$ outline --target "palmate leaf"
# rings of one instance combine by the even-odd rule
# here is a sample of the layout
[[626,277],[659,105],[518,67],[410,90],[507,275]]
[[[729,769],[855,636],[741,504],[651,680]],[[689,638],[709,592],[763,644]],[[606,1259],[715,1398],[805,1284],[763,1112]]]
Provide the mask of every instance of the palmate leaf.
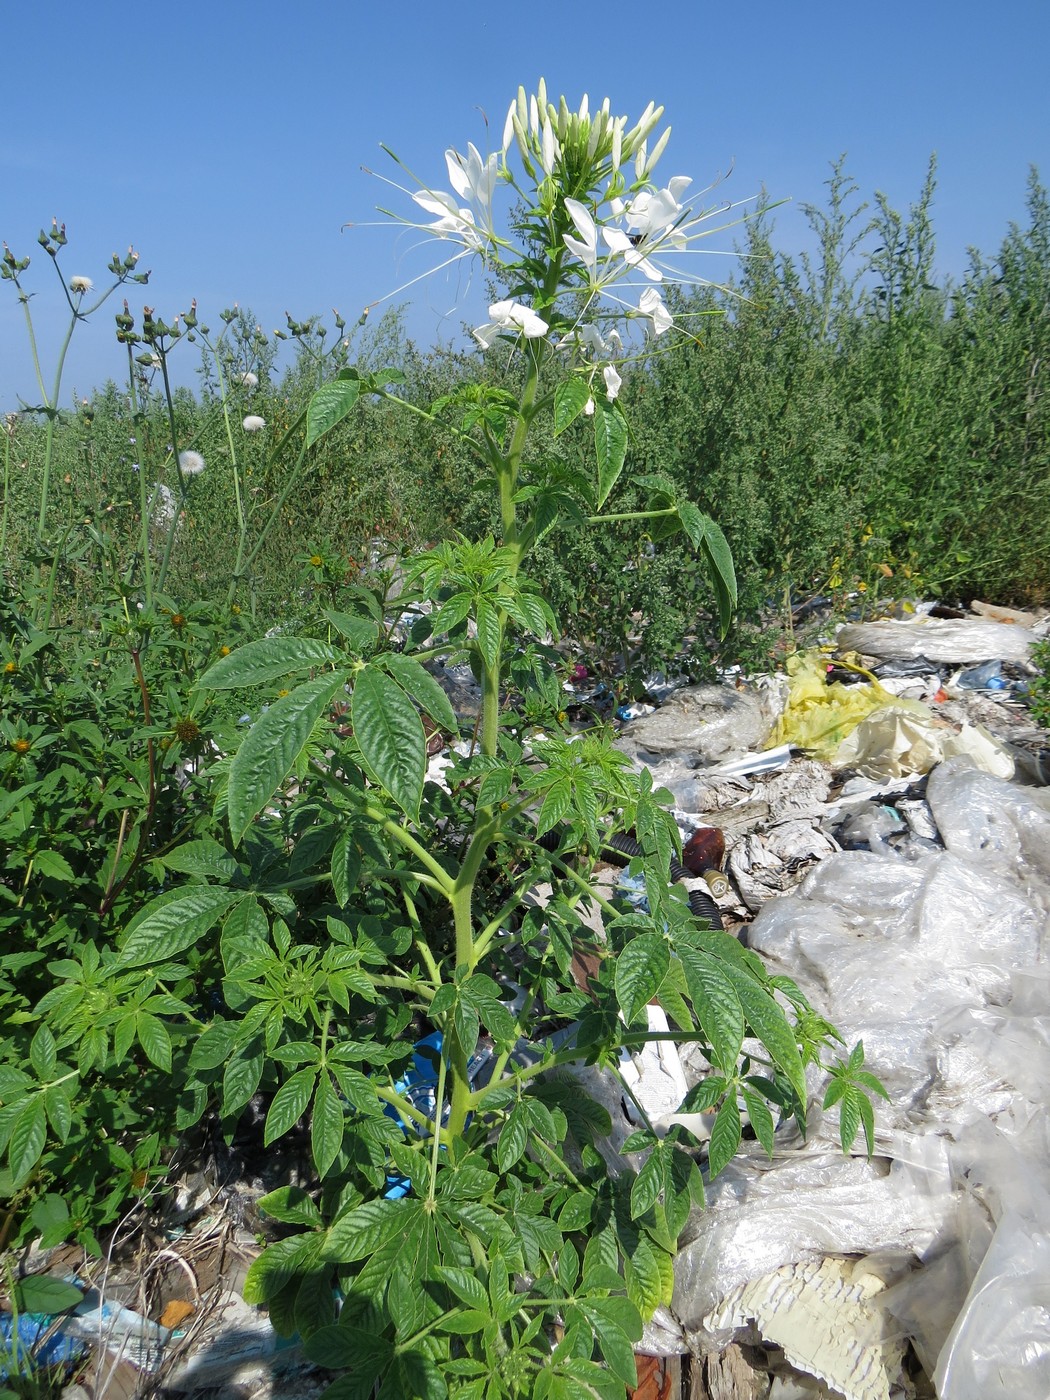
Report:
[[291,771],[307,743],[315,725],[346,680],[343,671],[323,675],[305,683],[275,702],[254,724],[231,762],[228,785],[227,805],[232,841],[237,846],[254,819],[262,810]]

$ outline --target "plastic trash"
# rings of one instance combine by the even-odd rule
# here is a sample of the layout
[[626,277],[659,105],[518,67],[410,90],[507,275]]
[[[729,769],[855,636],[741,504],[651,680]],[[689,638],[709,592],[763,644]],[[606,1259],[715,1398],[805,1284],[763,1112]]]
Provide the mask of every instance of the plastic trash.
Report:
[[[19,1313],[16,1326],[14,1315],[0,1312],[0,1381],[5,1381],[13,1374],[18,1377],[54,1366],[65,1366],[83,1355],[87,1348],[85,1342],[70,1335],[61,1328],[62,1318],[46,1314],[34,1313]],[[47,1333],[57,1322],[60,1326],[48,1338]]]
[[868,716],[839,745],[832,760],[836,767],[848,767],[870,778],[883,781],[908,775],[923,774],[945,759],[965,755],[978,767],[1000,778],[1009,779],[1014,774],[1014,762],[1008,751],[981,726],[963,725],[958,734],[945,727],[927,710],[923,713],[900,708],[904,702],[898,700],[890,707],[881,709]]
[[979,618],[945,619],[921,616],[905,620],[890,620],[843,625],[836,636],[836,647],[839,652],[852,650],[867,656],[886,658],[926,658],[935,662],[963,664],[993,660],[1027,662],[1030,646],[1038,639],[1031,630],[1016,625]]
[[953,683],[965,689],[974,690],[1008,690],[1010,682],[1002,675],[1001,661],[994,660],[961,670],[955,678]]
[[[811,1103],[809,1141],[803,1146],[784,1136],[771,1163],[753,1143],[708,1187],[708,1209],[693,1216],[675,1265],[674,1310],[692,1347],[709,1348],[731,1341],[740,1315],[719,1312],[738,1292],[787,1268],[833,1256],[861,1254],[889,1287],[878,1297],[895,1336],[911,1337],[943,1400],[1044,1400],[1050,1392],[1050,1121],[1045,1096],[1050,1064],[1050,794],[1004,782],[957,758],[934,769],[925,796],[946,848],[906,860],[895,854],[840,853],[814,867],[797,891],[766,904],[747,934],[773,973],[793,977],[819,1013],[836,1023],[850,1046],[863,1039],[867,1066],[884,1081],[891,1101],[876,1105],[876,1156],[842,1158],[834,1147],[838,1121]],[[802,1359],[813,1375],[829,1375],[818,1355]],[[863,1327],[854,1340],[872,1340]]]
[[631,721],[617,738],[616,747],[633,755],[675,755],[697,767],[764,746],[770,722],[759,695],[726,686],[707,685],[683,688],[673,692],[656,712]]
[[833,761],[841,743],[865,719],[877,710],[892,706],[919,716],[928,716],[929,710],[918,702],[900,699],[875,681],[849,685],[827,681],[828,661],[819,651],[811,650],[789,656],[787,666],[790,681],[787,704],[771,735],[771,744],[791,744],[827,761]]

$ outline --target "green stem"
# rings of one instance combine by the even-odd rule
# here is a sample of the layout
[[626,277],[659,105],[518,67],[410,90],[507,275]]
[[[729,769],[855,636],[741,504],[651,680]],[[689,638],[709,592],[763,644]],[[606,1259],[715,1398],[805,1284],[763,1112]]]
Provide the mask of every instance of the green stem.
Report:
[[442,1055],[439,1062],[435,1099],[435,1108],[433,1124],[433,1139],[430,1166],[430,1178],[427,1199],[432,1208],[436,1195],[436,1182],[439,1154],[441,1143],[441,1122],[447,1070],[445,1057]]
[[586,523],[590,525],[639,520],[647,520],[672,517],[678,517],[678,510],[674,506],[655,510],[592,515],[587,518]]

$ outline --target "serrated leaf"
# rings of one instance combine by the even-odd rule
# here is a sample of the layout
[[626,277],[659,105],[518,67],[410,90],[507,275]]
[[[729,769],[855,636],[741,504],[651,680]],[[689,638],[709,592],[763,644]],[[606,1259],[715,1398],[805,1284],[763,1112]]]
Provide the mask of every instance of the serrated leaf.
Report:
[[167,869],[184,874],[201,877],[226,883],[238,872],[237,860],[229,855],[220,843],[209,837],[184,843],[172,851],[158,858]]
[[665,1161],[662,1148],[657,1146],[651,1152],[632,1185],[630,1201],[632,1219],[638,1219],[655,1205],[665,1184]]
[[472,1308],[487,1310],[488,1304],[488,1295],[484,1287],[475,1274],[466,1269],[439,1267],[436,1272],[463,1303]]
[[423,711],[444,730],[454,735],[458,733],[458,722],[453,708],[447,694],[435,677],[420,663],[411,657],[396,653],[388,653],[382,659],[382,664]]
[[709,1146],[709,1167],[711,1179],[716,1177],[736,1153],[741,1137],[741,1118],[735,1095],[730,1094],[725,1099],[719,1109],[713,1125]]
[[163,895],[149,904],[134,917],[125,930],[124,940],[116,959],[119,968],[152,965],[166,961],[197,943],[231,905],[242,897],[238,892],[206,886],[195,886],[176,891],[171,897]]
[[256,1206],[268,1216],[283,1223],[311,1226],[321,1226],[324,1222],[320,1210],[305,1190],[298,1186],[288,1185],[277,1189],[258,1199]]
[[537,822],[537,837],[542,837],[547,831],[551,830],[562,822],[570,810],[572,803],[572,790],[569,778],[560,778],[551,784],[546,793]]
[[354,735],[369,775],[386,790],[401,809],[414,820],[418,816],[426,764],[426,744],[421,720],[414,706],[399,685],[382,671],[369,667],[357,674],[352,695],[351,712]]
[[314,1090],[318,1071],[316,1065],[298,1071],[289,1077],[274,1096],[266,1116],[264,1132],[264,1146],[268,1146],[291,1129],[305,1114]]
[[598,487],[595,507],[600,510],[619,477],[625,461],[628,436],[626,420],[616,403],[601,398],[596,401],[594,422],[595,444],[598,472]]
[[592,1328],[604,1360],[617,1377],[628,1386],[637,1387],[637,1373],[632,1343],[640,1340],[643,1328],[638,1311],[626,1297],[611,1297],[598,1299],[579,1299],[576,1305]]
[[554,432],[556,436],[565,430],[583,411],[590,397],[590,389],[586,380],[578,376],[573,376],[560,381],[555,390],[554,403]]
[[15,1117],[8,1146],[8,1160],[15,1190],[21,1187],[31,1174],[42,1154],[46,1140],[46,1112],[42,1094],[36,1094],[26,1102]]
[[340,1216],[329,1229],[324,1251],[325,1257],[339,1263],[351,1263],[375,1254],[382,1245],[401,1240],[408,1230],[418,1225],[421,1207],[419,1202],[409,1199],[369,1201]]
[[197,682],[198,687],[204,689],[251,689],[277,679],[342,661],[340,653],[326,643],[315,639],[290,636],[278,636],[247,643],[214,663]]
[[170,1036],[163,1022],[148,1012],[140,1011],[136,1018],[136,1032],[139,1043],[149,1060],[160,1069],[170,1073],[172,1062],[172,1049]]
[[36,852],[33,858],[34,872],[47,878],[70,882],[74,880],[74,873],[67,859],[59,853],[51,850],[41,849]]
[[657,1262],[657,1251],[648,1239],[643,1236],[632,1253],[625,1260],[625,1274],[628,1298],[638,1310],[643,1320],[647,1320],[664,1301],[664,1276]]
[[245,1107],[257,1090],[261,1079],[264,1066],[264,1058],[261,1053],[253,1056],[239,1055],[228,1063],[223,1078],[223,1094],[221,1110],[223,1117],[234,1117]]
[[44,1092],[44,1100],[47,1117],[56,1138],[63,1143],[67,1140],[72,1124],[72,1102],[64,1085],[56,1084],[48,1087]]
[[848,1153],[854,1141],[861,1122],[860,1113],[860,1101],[864,1098],[856,1090],[848,1088],[842,1097],[839,1110],[840,1120],[840,1139],[843,1152]]
[[308,742],[315,725],[345,682],[345,674],[338,672],[323,675],[305,683],[275,702],[254,724],[231,762],[228,781],[227,807],[233,844],[238,846],[248,828],[288,775]]
[[745,1033],[745,1019],[739,996],[723,965],[717,959],[684,944],[678,950],[695,1015],[710,1044],[715,1063],[727,1073],[733,1073]]
[[355,372],[354,377],[338,377],[333,381],[321,386],[313,393],[307,407],[306,447],[310,448],[329,432],[352,411],[360,395],[361,383]]
[[784,1014],[773,998],[744,970],[726,965],[725,971],[737,994],[748,1024],[766,1047],[802,1103],[806,1102],[805,1074],[794,1033]]
[[520,1105],[512,1111],[500,1132],[497,1144],[497,1163],[501,1172],[507,1172],[524,1154],[528,1139],[528,1124],[524,1108]]
[[378,642],[379,631],[375,622],[357,615],[326,609],[323,614],[333,628],[350,643],[352,648],[360,654],[370,652]]
[[362,866],[361,855],[349,832],[344,832],[338,838],[332,850],[331,871],[333,889],[337,902],[341,908],[349,904],[351,896],[357,888]]
[[737,584],[731,550],[723,533],[715,521],[703,513],[691,502],[685,501],[678,504],[679,518],[694,547],[705,560],[718,602],[721,634],[724,638],[730,625],[737,600]]
[[640,934],[628,942],[616,959],[614,982],[617,1000],[627,1024],[631,1025],[655,994],[665,975],[670,961],[670,952],[666,941],[659,933]]
[[502,626],[495,607],[485,598],[480,598],[477,603],[475,612],[476,618],[478,646],[486,666],[493,670],[498,664],[502,639]]
[[53,1034],[47,1026],[42,1024],[35,1034],[30,1046],[30,1062],[39,1079],[43,1081],[51,1080],[57,1064],[57,1047]]
[[335,1160],[342,1145],[344,1129],[344,1114],[343,1107],[327,1072],[322,1072],[314,1101],[311,1125],[311,1149],[319,1177],[324,1178]]
[[242,1290],[245,1301],[258,1305],[265,1303],[298,1273],[318,1267],[324,1236],[319,1233],[308,1233],[281,1240],[269,1246],[253,1262],[248,1270]]
[[773,1157],[775,1128],[773,1117],[766,1100],[752,1088],[744,1085],[740,1089],[750,1124],[756,1136],[769,1158]]

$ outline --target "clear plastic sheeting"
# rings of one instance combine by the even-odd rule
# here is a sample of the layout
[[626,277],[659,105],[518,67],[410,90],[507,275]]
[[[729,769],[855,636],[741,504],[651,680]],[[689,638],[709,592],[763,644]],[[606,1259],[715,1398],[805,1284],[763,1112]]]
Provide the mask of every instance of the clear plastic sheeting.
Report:
[[716,1180],[676,1263],[675,1311],[691,1344],[709,1348],[726,1342],[718,1309],[733,1292],[790,1265],[834,1255],[864,1255],[888,1285],[878,1304],[935,1378],[939,1400],[1047,1400],[1050,1388],[1050,1021],[1050,793],[1011,785],[956,758],[933,770],[925,793],[945,851],[843,852],[822,861],[793,893],[767,903],[747,934],[773,972],[794,976],[816,1009],[839,1027],[849,1046],[862,1038],[868,1066],[885,1082],[891,1100],[876,1107],[876,1157],[837,1157],[837,1116],[814,1111],[809,1143],[793,1150],[786,1141],[771,1164],[754,1145]]
[[836,647],[840,653],[850,651],[886,659],[925,658],[931,661],[962,665],[991,660],[1027,662],[1031,645],[1039,639],[1035,632],[1011,622],[1002,622],[985,618],[938,619],[924,615],[905,620],[888,620],[843,625],[836,635]]

